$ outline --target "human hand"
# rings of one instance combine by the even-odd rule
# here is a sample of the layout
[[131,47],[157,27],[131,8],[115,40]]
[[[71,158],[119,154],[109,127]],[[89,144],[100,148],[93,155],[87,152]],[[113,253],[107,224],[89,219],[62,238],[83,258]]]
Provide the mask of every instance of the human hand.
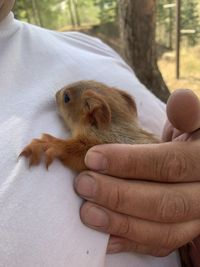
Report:
[[[78,194],[87,200],[83,205],[81,209],[81,218],[84,224],[96,230],[111,234],[107,250],[109,254],[124,251],[131,251],[158,256],[164,256],[192,240],[200,234],[200,163],[200,131],[194,128],[193,133],[188,134],[187,139],[194,140],[190,142],[171,142],[159,144],[131,145],[106,145],[96,146],[89,150],[86,156],[85,162],[89,169],[94,170],[81,173],[75,180],[75,188]],[[165,129],[164,137],[166,141],[170,141],[170,137],[176,139],[178,135],[183,137],[182,132],[173,135],[175,129],[168,123]],[[185,123],[186,116],[183,112],[181,116],[176,117],[172,124],[176,125],[182,120],[181,125]],[[200,116],[200,106],[199,101],[196,101],[196,111],[194,117]],[[174,114],[174,106],[172,102],[171,109],[168,105],[168,113]],[[187,101],[193,101],[195,97],[193,94]]]

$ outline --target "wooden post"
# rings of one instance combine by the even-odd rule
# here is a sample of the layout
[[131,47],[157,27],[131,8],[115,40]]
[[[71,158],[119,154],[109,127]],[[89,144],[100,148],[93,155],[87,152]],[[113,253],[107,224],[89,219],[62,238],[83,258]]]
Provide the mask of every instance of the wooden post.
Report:
[[173,36],[172,38],[173,32],[173,12],[172,8],[169,8],[169,17],[170,21],[169,32],[169,49],[172,50],[173,48]]
[[179,79],[180,77],[180,15],[181,7],[180,9],[181,5],[181,0],[176,0],[176,78]]

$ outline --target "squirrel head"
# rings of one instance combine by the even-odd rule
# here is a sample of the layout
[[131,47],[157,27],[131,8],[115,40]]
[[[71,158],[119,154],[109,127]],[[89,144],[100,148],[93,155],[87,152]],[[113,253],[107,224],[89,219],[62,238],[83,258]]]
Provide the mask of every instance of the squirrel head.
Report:
[[58,106],[59,113],[65,122],[72,132],[77,131],[85,127],[92,127],[98,130],[109,130],[112,123],[120,123],[120,121],[124,121],[131,122],[136,119],[137,115],[136,105],[134,99],[127,93],[116,88],[110,87],[102,83],[94,81],[80,81],[69,85],[63,88],[56,93],[56,99]]

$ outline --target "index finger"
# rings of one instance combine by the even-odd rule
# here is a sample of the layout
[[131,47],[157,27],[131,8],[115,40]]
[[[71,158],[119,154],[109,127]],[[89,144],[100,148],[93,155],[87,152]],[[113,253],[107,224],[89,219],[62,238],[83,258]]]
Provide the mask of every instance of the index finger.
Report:
[[135,179],[150,180],[162,182],[171,182],[200,181],[200,141],[192,141],[190,142],[176,142],[156,144],[135,145],[115,144],[101,145],[93,147],[87,152],[85,160],[86,165],[89,169],[120,178]]

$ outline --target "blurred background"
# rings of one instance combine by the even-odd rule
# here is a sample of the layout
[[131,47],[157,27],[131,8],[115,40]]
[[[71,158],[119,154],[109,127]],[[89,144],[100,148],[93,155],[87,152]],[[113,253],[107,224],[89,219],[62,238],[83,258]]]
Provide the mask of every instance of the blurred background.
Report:
[[[156,62],[164,79],[164,81],[170,91],[179,88],[188,88],[192,89],[200,96],[200,0],[181,0],[180,11],[180,78],[176,79],[176,55],[175,51],[176,45],[176,22],[177,0],[162,0],[152,1],[148,0],[147,9],[154,13],[154,19],[156,51]],[[126,5],[131,5],[131,1],[126,1],[108,0],[17,0],[14,9],[15,18],[43,27],[59,31],[80,31],[100,38],[111,46],[123,56],[123,38],[120,39],[120,31],[124,31],[120,26],[120,9],[123,14],[123,7],[130,13],[134,13],[134,9],[138,8],[137,12],[145,12],[139,10],[139,5],[135,7],[133,3],[139,0],[132,1],[133,6],[130,8]],[[125,16],[131,16],[131,14],[126,13]],[[155,7],[152,6],[154,1]],[[152,2],[151,7],[149,4]]]

